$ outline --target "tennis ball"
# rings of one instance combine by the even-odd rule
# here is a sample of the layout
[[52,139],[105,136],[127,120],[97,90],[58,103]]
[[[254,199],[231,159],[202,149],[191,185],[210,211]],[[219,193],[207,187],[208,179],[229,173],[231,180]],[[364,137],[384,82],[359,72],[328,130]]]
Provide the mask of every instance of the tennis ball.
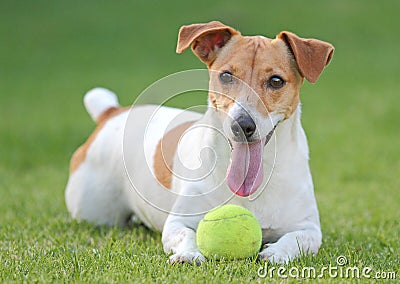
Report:
[[196,237],[197,245],[200,251],[205,257],[209,258],[215,256],[217,260],[223,258],[232,259],[237,259],[250,257],[258,253],[261,247],[262,239],[262,233],[258,221],[252,213],[243,207],[231,204],[220,207],[209,212],[205,216],[200,222],[197,230]]

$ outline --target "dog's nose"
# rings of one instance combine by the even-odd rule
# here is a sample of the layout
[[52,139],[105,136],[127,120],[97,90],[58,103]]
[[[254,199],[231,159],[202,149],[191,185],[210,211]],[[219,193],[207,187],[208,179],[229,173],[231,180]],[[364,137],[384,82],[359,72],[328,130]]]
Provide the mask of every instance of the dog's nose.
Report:
[[246,139],[249,139],[254,133],[256,129],[256,125],[253,119],[249,116],[240,116],[231,124],[231,129],[234,135],[238,138],[242,138],[244,134]]

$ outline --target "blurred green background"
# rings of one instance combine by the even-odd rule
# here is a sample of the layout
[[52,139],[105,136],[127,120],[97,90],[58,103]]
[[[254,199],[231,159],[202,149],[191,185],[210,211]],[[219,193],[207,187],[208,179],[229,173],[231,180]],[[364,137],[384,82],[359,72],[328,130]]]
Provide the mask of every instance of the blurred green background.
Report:
[[[332,256],[345,250],[355,258],[379,263],[388,269],[399,264],[399,194],[400,152],[399,147],[400,119],[399,102],[400,49],[399,25],[400,1],[347,0],[331,1],[171,1],[18,1],[0,0],[0,232],[2,245],[1,260],[8,262],[11,255],[19,255],[32,246],[30,241],[21,243],[21,239],[34,241],[40,247],[58,238],[67,243],[71,239],[63,238],[63,231],[71,226],[64,202],[64,188],[67,180],[69,159],[73,152],[86,138],[94,127],[82,104],[83,94],[92,87],[99,86],[110,88],[117,93],[122,104],[129,105],[139,93],[156,80],[175,72],[205,66],[189,51],[181,55],[175,54],[177,35],[180,25],[218,20],[239,30],[244,35],[262,35],[273,37],[282,30],[289,30],[303,37],[312,37],[330,42],[337,48],[332,61],[315,86],[305,82],[302,90],[303,124],[309,139],[311,154],[311,163],[325,240],[322,255]],[[187,106],[206,102],[205,94],[173,103],[178,106]],[[7,279],[18,279],[19,274],[9,274],[4,270],[0,275]],[[155,254],[163,255],[159,244]],[[14,270],[19,264],[12,262]],[[48,234],[42,235],[38,233],[43,230]],[[157,240],[158,235],[150,235]]]

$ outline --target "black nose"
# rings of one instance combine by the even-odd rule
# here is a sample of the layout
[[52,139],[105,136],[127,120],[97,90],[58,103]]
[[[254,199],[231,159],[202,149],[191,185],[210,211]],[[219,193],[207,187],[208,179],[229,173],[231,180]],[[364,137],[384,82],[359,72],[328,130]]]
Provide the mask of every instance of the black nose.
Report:
[[254,133],[256,129],[256,125],[253,119],[249,116],[240,116],[231,124],[231,129],[234,135],[238,138],[242,138],[244,134],[246,139],[250,138]]

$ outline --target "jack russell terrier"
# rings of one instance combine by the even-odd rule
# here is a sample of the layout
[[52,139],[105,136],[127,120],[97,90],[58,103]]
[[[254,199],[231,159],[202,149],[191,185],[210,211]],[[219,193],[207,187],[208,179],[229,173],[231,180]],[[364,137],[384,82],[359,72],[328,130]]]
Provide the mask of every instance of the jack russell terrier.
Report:
[[89,91],[84,98],[85,107],[97,124],[96,130],[71,158],[70,174],[66,190],[66,204],[73,218],[101,225],[123,225],[134,217],[139,219],[149,228],[162,232],[162,243],[171,263],[181,262],[198,263],[205,261],[196,244],[196,229],[200,221],[209,210],[227,203],[241,205],[254,213],[262,229],[264,247],[260,248],[259,258],[278,263],[285,263],[303,254],[316,254],[321,244],[321,234],[319,217],[308,160],[309,152],[306,137],[300,121],[300,105],[299,94],[304,78],[314,84],[326,65],[330,62],[334,49],[331,44],[315,39],[303,39],[292,33],[284,31],[272,39],[261,36],[243,36],[236,30],[217,21],[203,24],[195,24],[181,27],[176,52],[181,53],[190,46],[195,55],[207,65],[209,77],[208,106],[204,115],[195,112],[154,105],[141,105],[130,108],[120,108],[116,95],[106,89],[98,88]]

